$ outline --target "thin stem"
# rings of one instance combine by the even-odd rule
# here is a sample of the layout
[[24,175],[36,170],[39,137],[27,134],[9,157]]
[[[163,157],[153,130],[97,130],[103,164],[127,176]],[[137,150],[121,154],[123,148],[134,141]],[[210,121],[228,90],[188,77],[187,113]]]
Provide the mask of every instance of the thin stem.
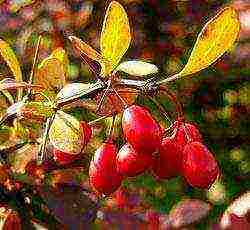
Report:
[[51,125],[53,122],[55,118],[55,113],[53,116],[47,119],[46,124],[45,130],[43,136],[42,144],[40,146],[38,154],[38,162],[40,165],[43,161],[46,148],[49,136],[49,132],[51,127]]
[[[37,43],[34,57],[33,62],[33,63],[29,79],[29,82],[27,82],[31,85],[33,82],[35,67],[37,63],[39,49],[42,37],[43,36],[39,35]],[[28,96],[31,92],[31,87],[28,92]]]
[[152,97],[148,95],[146,96],[156,105],[160,112],[168,121],[168,122],[172,123],[171,122],[170,116],[171,117],[168,111],[166,111],[162,105],[156,100]]
[[181,103],[180,103],[175,95],[176,94],[174,94],[165,86],[162,85],[160,86],[159,87],[160,92],[162,92],[169,97],[171,101],[175,103],[176,108],[178,115],[178,117],[184,117],[183,107]]
[[107,142],[112,141],[113,141],[114,137],[114,128],[116,116],[116,114],[113,114],[112,121],[112,123],[108,132],[108,135]]
[[88,125],[92,125],[102,120],[108,118],[106,117],[110,117],[107,115],[105,116],[103,116],[92,121],[88,122]]
[[111,80],[110,82],[109,80],[108,85],[103,94],[102,95],[101,99],[98,104],[97,106],[96,113],[98,113],[100,109],[102,104],[103,104],[105,98],[108,92],[111,87]]
[[178,74],[174,74],[176,75],[173,75],[162,80],[157,81],[156,84],[156,85],[160,86],[159,85],[173,81],[174,81],[180,78],[181,76]]

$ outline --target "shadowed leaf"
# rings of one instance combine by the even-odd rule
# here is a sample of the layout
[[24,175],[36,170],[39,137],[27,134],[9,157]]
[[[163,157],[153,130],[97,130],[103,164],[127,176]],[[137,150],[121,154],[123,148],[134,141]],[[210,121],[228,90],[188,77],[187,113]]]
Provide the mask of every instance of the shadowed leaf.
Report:
[[128,18],[126,12],[122,6],[118,2],[114,1],[110,3],[107,9],[103,25],[101,36],[101,43],[100,41],[101,49],[101,53],[104,59],[111,62],[111,66],[106,66],[105,70],[102,69],[102,75],[107,75],[116,67],[120,60],[127,50],[129,46],[131,39],[130,29],[129,24]]
[[191,224],[194,223],[207,216],[211,208],[209,204],[204,202],[200,200],[191,199],[187,199],[180,202],[170,211],[168,220],[173,228],[180,228]]
[[38,145],[36,144],[26,144],[26,145],[9,154],[8,157],[8,161],[10,162],[12,170],[15,173],[25,173],[25,168],[29,161],[37,159],[36,158],[36,157],[38,150]]
[[70,230],[81,229],[91,229],[91,223],[96,219],[97,205],[93,200],[89,198],[87,193],[79,187],[75,186],[60,186],[56,188],[47,187],[49,188],[40,188],[40,194],[49,208],[56,218]]
[[237,13],[234,8],[230,7],[226,7],[221,11],[204,26],[198,37],[191,54],[187,63],[181,72],[176,75],[180,76],[184,76],[193,74],[207,67],[213,63],[227,51],[232,47],[238,36],[240,27],[240,24]]

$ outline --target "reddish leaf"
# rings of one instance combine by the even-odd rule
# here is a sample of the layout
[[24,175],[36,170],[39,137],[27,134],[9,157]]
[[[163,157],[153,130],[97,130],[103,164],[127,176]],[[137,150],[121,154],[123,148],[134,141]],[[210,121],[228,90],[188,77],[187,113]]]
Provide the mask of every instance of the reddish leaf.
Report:
[[207,216],[211,208],[209,204],[204,202],[200,200],[191,199],[187,199],[180,202],[170,211],[169,218],[170,223],[173,228],[178,228],[192,224]]
[[[105,115],[110,115],[114,113],[118,113],[122,112],[126,104],[127,106],[132,105],[135,100],[138,94],[135,90],[126,88],[115,88],[115,89],[119,95],[119,96],[111,89],[108,91],[104,99],[101,104],[100,108],[98,112],[98,115],[104,116]],[[105,92],[101,92],[96,98],[97,106],[101,101],[102,97]]]

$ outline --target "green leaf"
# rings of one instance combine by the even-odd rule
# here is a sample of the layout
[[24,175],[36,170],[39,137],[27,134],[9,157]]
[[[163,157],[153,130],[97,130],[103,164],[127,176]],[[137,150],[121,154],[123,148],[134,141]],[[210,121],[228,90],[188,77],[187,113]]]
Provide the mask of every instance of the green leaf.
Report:
[[102,75],[106,76],[115,68],[127,50],[130,44],[131,38],[129,23],[128,18],[126,12],[122,6],[118,2],[114,1],[110,3],[107,9],[102,29],[100,45],[101,45],[101,53],[104,59],[110,62],[112,66],[105,66],[105,70],[102,69]]
[[81,152],[84,141],[84,136],[83,131],[81,128],[80,123],[77,119],[70,115],[62,111],[58,111],[52,124],[49,133],[49,137],[51,142],[55,148],[61,151],[71,154],[78,154]]
[[[22,75],[20,65],[15,54],[9,45],[9,44],[4,41],[5,40],[0,39],[0,54],[9,67],[13,74],[16,81],[22,81]],[[19,89],[18,94],[18,99],[20,100],[22,95],[22,91],[23,90]]]
[[130,75],[137,76],[143,76],[151,74],[158,72],[158,68],[156,65],[149,63],[141,61],[131,60],[132,61],[127,61],[123,62],[118,66],[116,70],[125,72],[126,73]]
[[240,28],[240,24],[237,13],[235,9],[231,7],[227,7],[222,10],[204,26],[198,37],[188,61],[186,65],[179,74],[176,74],[180,77],[190,75],[195,73],[207,67],[213,63],[227,51],[231,48],[238,37],[239,32]]

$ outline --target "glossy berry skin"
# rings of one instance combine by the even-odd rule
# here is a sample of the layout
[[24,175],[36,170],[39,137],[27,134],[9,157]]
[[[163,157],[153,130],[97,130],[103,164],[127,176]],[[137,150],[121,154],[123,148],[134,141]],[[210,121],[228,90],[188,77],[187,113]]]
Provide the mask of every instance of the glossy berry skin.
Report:
[[132,105],[124,110],[122,121],[123,134],[128,143],[130,143],[135,150],[136,151],[143,154],[147,153],[151,154],[156,151],[159,147],[161,142],[162,134],[161,128],[155,119],[151,115],[149,111],[145,108],[141,106],[136,105]]
[[2,230],[22,230],[22,227],[21,220],[18,214],[14,212],[10,212],[12,213],[9,213],[5,221],[3,227],[2,225]]
[[212,154],[207,148],[206,146],[199,142],[191,142],[193,143],[188,143],[185,147],[183,153],[183,174],[188,183],[192,186],[200,188],[207,189],[212,185],[218,176],[219,174],[219,170],[218,165],[215,159]]
[[[57,162],[62,165],[70,164],[71,163],[75,160],[79,158],[80,153],[78,154],[70,154],[66,152],[61,151],[55,148],[53,150],[53,159]],[[82,128],[84,135],[82,142],[82,149],[87,145],[90,140],[91,136],[92,136],[92,132],[91,128],[86,122],[82,121],[80,123],[81,130]]]
[[179,121],[175,121],[175,124],[174,122],[176,132],[175,137],[176,141],[178,145],[184,148],[186,144],[190,141],[193,142],[197,141],[198,142],[203,142],[202,137],[197,127],[193,124],[185,122]]
[[118,189],[121,184],[123,177],[121,174],[119,174],[117,170],[115,165],[116,161],[117,150],[114,144],[109,142],[107,143],[103,143],[96,151],[93,158],[90,163],[89,173],[89,177],[90,183],[94,189],[101,193],[105,195],[109,195]]
[[153,161],[152,156],[153,155],[148,154],[144,154],[136,152],[130,144],[126,143],[126,144],[122,146],[117,155],[116,162],[116,164],[118,172],[125,176],[127,176],[131,177],[136,176],[142,173],[151,166]]
[[159,151],[159,154],[154,161],[154,163],[152,168],[153,172],[157,179],[169,179],[176,176],[181,174],[182,164],[182,149],[176,142],[174,138],[175,137],[165,137],[162,141]]

